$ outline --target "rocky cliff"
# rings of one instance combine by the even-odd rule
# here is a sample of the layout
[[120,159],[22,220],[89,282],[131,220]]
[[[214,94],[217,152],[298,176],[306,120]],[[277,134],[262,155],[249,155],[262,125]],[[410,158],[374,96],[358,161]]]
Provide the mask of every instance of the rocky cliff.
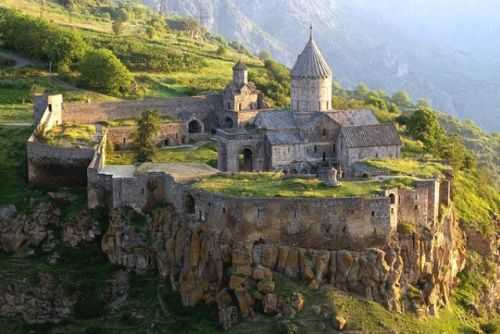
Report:
[[275,294],[276,284],[272,276],[279,273],[294,279],[302,280],[314,289],[324,286],[332,286],[378,302],[395,312],[414,312],[421,316],[434,314],[448,303],[451,291],[457,283],[457,274],[464,268],[465,262],[464,238],[451,209],[446,210],[439,222],[430,228],[416,227],[403,228],[384,249],[367,249],[363,251],[306,249],[267,242],[236,242],[227,228],[218,232],[208,231],[203,224],[183,220],[171,205],[153,211],[150,218],[144,216],[142,225],[130,224],[131,216],[141,215],[133,210],[122,211],[116,210],[112,213],[109,228],[103,239],[102,247],[111,262],[139,272],[156,269],[163,278],[168,279],[181,295],[184,306],[192,306],[201,302],[218,304],[221,323],[227,328],[237,317],[252,318],[257,310],[273,314],[290,312],[291,305]]

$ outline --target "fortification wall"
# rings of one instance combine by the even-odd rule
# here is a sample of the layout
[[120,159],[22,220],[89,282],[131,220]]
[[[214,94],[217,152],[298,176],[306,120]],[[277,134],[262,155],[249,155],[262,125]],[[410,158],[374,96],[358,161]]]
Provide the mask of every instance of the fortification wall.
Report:
[[28,178],[30,183],[41,185],[51,185],[70,186],[79,185],[84,186],[87,182],[87,168],[94,155],[94,148],[69,148],[53,146],[43,143],[37,141],[33,134],[27,142],[27,152]]
[[148,110],[157,110],[161,115],[174,117],[184,119],[190,115],[194,115],[209,126],[215,121],[210,118],[212,113],[222,109],[222,99],[221,95],[208,95],[206,96],[185,97],[168,99],[151,99],[140,101],[107,102],[97,103],[78,103],[64,104],[63,121],[72,123],[89,124],[106,121],[121,119],[134,118],[140,115],[141,112]]
[[178,184],[167,175],[164,179],[165,200],[175,206],[178,211],[184,215],[185,219],[205,226],[208,231],[221,232],[229,228],[235,242],[242,241],[274,241],[299,247],[310,247],[326,249],[358,249],[386,245],[393,230],[390,218],[390,202],[388,197],[366,198],[340,198],[318,199],[297,198],[293,199],[283,198],[236,198],[194,189],[189,185]]

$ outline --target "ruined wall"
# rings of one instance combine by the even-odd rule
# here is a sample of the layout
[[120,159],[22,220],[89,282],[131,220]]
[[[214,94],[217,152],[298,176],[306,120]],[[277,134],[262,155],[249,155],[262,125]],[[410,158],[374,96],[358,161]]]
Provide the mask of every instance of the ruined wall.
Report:
[[63,96],[59,94],[60,95],[42,95],[33,97],[33,124],[43,127],[45,131],[49,130],[53,127],[62,123],[62,110]]
[[[185,144],[189,141],[191,135],[187,133],[186,126],[182,123],[162,123],[159,132],[156,138],[156,144],[163,146],[171,146]],[[108,138],[110,142],[121,149],[129,148],[134,142],[134,134],[137,129],[135,126],[124,126],[122,127],[114,127],[108,128]]]
[[33,134],[27,142],[27,152],[28,178],[30,183],[41,185],[49,185],[70,186],[79,185],[84,186],[87,182],[87,168],[94,155],[94,148],[69,148],[53,146],[38,142]]
[[394,191],[397,197],[397,205],[398,223],[416,226],[429,227],[436,223],[438,219],[440,197],[439,182],[435,180],[427,180],[425,181],[417,181],[415,189],[408,189],[402,188]]
[[222,109],[222,95],[208,95],[206,96],[185,97],[168,99],[154,99],[139,101],[107,102],[97,103],[68,103],[64,104],[63,122],[68,122],[84,124],[88,124],[119,119],[136,118],[144,111],[149,110],[157,110],[161,115],[184,119],[191,115],[194,115],[205,123],[209,129],[218,121],[213,119],[215,112]]

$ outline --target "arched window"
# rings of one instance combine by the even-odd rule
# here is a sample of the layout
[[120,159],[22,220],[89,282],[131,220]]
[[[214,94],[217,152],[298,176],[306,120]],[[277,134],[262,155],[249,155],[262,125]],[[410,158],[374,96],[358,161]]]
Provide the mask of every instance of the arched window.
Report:
[[328,133],[327,129],[322,129],[322,136],[325,137],[326,137]]
[[317,153],[317,147],[315,144],[314,149],[314,153]]
[[326,161],[326,152],[323,152],[322,155],[322,160],[325,161]]

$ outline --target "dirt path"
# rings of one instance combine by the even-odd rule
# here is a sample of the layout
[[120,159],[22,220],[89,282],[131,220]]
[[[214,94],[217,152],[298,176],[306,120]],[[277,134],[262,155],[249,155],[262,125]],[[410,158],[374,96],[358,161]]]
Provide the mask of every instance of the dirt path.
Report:
[[31,127],[33,124],[29,122],[0,122],[0,127]]

